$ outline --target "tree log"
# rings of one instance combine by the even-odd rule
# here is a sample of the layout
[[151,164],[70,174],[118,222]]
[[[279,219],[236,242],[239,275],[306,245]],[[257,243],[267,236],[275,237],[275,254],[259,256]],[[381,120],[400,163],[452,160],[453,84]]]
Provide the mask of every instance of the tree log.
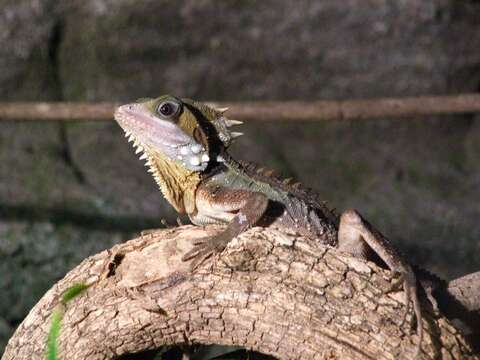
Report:
[[[62,293],[74,283],[85,282],[91,285],[86,292],[68,303],[59,340],[60,359],[114,359],[126,354],[150,350],[173,344],[212,344],[237,345],[284,359],[412,359],[419,339],[410,321],[413,315],[411,310],[405,323],[400,323],[405,310],[404,294],[392,272],[297,235],[270,228],[253,228],[232,241],[223,253],[209,260],[192,273],[187,263],[181,261],[181,256],[192,247],[191,240],[218,232],[220,227],[184,227],[160,230],[116,246],[86,259],[49,290],[31,311],[10,340],[2,360],[44,359],[50,316]],[[479,359],[461,333],[443,316],[432,311],[425,300],[423,306],[425,335],[420,359]]]

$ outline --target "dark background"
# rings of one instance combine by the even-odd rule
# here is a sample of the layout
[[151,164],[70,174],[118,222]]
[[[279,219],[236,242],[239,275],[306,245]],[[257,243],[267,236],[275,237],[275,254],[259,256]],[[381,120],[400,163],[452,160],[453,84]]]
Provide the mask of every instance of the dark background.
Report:
[[[463,0],[271,0],[253,1],[167,0],[161,1],[111,0],[55,1],[50,0],[0,0],[0,100],[127,101],[166,93],[203,100],[303,100],[451,94],[480,91],[480,2]],[[450,278],[479,269],[480,207],[480,121],[478,116],[465,116],[306,123],[250,123],[243,126],[246,135],[233,146],[233,153],[280,170],[312,187],[339,210],[355,206],[394,241],[410,261]],[[160,227],[161,217],[174,224],[176,215],[165,201],[115,123],[0,122],[0,352],[11,333],[46,289],[85,257],[138,234],[142,228]]]

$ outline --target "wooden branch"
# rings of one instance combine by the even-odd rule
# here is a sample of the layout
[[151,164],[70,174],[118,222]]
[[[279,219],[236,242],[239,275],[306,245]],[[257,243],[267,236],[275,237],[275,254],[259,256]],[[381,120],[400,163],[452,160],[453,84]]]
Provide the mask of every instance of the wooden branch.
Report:
[[4,102],[0,104],[0,119],[5,120],[113,120],[113,115],[115,108],[120,104],[110,103],[87,103],[59,102]]
[[448,292],[457,299],[457,300],[467,311],[476,312],[480,312],[480,271],[462,277],[454,280],[449,283],[448,288]]
[[[203,228],[186,226],[160,231],[119,245],[86,259],[45,294],[18,328],[8,344],[2,360],[43,359],[50,315],[63,291],[78,281],[93,284],[87,291],[68,304],[62,326],[59,345],[61,359],[113,359],[125,354],[158,348],[164,345],[192,343],[238,345],[285,359],[412,359],[418,338],[408,324],[399,325],[405,309],[403,291],[391,291],[396,281],[390,272],[358,259],[321,246],[317,242],[273,229],[254,228],[235,239],[219,257],[209,261],[192,273],[188,264],[181,261],[181,256],[190,249],[192,239],[219,231],[218,227]],[[421,359],[478,359],[460,333],[447,319],[424,308],[425,318],[422,325],[426,331]]]
[[[447,114],[470,113],[480,112],[480,94],[462,94],[451,96],[428,96],[404,98],[390,98],[366,100],[324,101],[277,101],[255,102],[218,102],[214,104],[220,107],[230,107],[229,117],[254,121],[327,120],[354,120],[378,118],[407,117]],[[0,103],[0,120],[112,120],[116,103],[55,103],[13,102],[11,103]]]

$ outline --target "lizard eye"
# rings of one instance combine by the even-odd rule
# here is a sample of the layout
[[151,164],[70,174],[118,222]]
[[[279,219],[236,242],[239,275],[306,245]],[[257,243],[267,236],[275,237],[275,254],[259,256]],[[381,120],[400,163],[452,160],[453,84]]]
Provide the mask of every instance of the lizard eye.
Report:
[[172,101],[166,101],[161,103],[160,103],[157,109],[157,112],[163,117],[167,118],[171,118],[178,114],[179,110],[180,110],[180,106],[179,104]]

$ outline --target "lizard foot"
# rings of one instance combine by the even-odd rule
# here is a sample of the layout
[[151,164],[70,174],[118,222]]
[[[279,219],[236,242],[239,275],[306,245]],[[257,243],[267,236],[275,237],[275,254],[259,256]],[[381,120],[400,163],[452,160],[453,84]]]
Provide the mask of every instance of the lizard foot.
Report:
[[405,295],[405,309],[402,315],[399,326],[403,327],[407,321],[409,311],[413,304],[414,315],[409,322],[409,330],[411,331],[414,327],[415,320],[417,325],[417,334],[419,338],[414,358],[418,358],[421,352],[421,345],[423,341],[423,330],[422,326],[420,304],[417,292],[417,285],[415,276],[411,270],[412,269],[405,269],[404,272],[398,272],[400,276],[385,293],[388,293],[401,290],[402,288]]
[[421,352],[421,347],[423,340],[423,327],[422,320],[420,303],[417,292],[417,285],[415,276],[412,270],[408,268],[407,272],[401,273],[401,280],[403,280],[403,287],[405,295],[405,300],[406,304],[405,311],[402,318],[401,325],[402,327],[405,324],[410,307],[410,303],[412,303],[413,309],[415,315],[410,323],[410,328],[414,327],[413,326],[413,321],[416,320],[417,326],[417,334],[419,338],[414,358],[418,358]]
[[213,237],[206,237],[193,240],[194,248],[186,253],[182,258],[183,261],[187,261],[193,259],[191,267],[193,271],[200,266],[206,260],[216,253],[220,253],[226,246],[229,240],[220,234]]

